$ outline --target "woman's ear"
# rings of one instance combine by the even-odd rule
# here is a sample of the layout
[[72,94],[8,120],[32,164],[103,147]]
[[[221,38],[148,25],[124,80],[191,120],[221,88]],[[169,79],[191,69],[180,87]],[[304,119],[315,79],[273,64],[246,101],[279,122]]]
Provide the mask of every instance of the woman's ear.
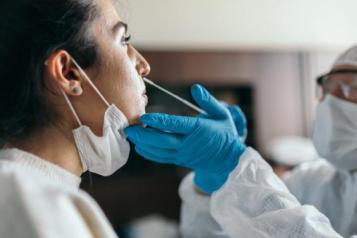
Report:
[[63,50],[59,50],[51,55],[51,57],[46,61],[45,66],[47,67],[47,71],[50,77],[51,84],[55,85],[65,92],[67,94],[73,96],[78,96],[82,95],[83,91],[82,87],[83,79],[79,70],[75,65],[71,57],[67,51]]

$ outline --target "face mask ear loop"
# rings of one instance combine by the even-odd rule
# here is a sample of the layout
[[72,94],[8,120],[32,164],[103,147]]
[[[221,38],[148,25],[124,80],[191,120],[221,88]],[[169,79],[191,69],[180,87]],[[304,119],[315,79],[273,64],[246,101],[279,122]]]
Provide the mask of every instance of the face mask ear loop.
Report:
[[81,125],[82,127],[82,124],[73,106],[65,92],[62,89],[61,91],[68,105],[74,116],[76,120],[80,127]]
[[110,104],[109,103],[103,96],[99,91],[97,88],[89,78],[82,68],[79,65],[75,60],[71,57],[74,64],[78,69],[80,72],[88,82],[94,90],[99,96],[107,106],[108,107],[110,107]]

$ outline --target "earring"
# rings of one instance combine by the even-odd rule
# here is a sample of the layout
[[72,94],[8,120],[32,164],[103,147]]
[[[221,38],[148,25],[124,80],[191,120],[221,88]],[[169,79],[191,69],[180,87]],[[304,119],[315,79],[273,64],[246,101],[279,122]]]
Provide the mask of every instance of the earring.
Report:
[[81,94],[82,91],[80,87],[74,87],[72,90],[72,92],[76,95],[77,95]]

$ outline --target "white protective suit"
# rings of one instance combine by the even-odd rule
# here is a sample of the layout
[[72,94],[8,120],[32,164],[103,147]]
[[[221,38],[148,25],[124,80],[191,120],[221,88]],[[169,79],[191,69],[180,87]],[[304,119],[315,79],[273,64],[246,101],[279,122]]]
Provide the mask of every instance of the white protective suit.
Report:
[[[352,235],[357,233],[357,153],[357,135],[356,128],[357,104],[352,103],[326,94],[325,97],[316,110],[316,119],[314,129],[314,144],[317,150],[326,160],[322,159],[304,164],[294,170],[284,178],[286,184],[290,191],[296,196],[300,203],[313,205],[330,219],[332,225],[337,232],[345,237]],[[349,66],[353,68],[357,69],[357,46],[354,46],[340,55],[334,64],[331,71]]]
[[[240,237],[249,238],[263,237],[262,238],[307,238],[317,237],[322,238],[343,237],[335,231],[331,225],[328,218],[320,212],[314,206],[306,205],[301,205],[297,199],[291,194],[283,182],[274,173],[271,168],[254,149],[248,148],[245,153],[241,156],[239,165],[235,169],[230,175],[224,186],[210,197],[200,195],[194,193],[193,174],[188,175],[181,184],[180,191],[180,195],[183,201],[181,231],[184,237],[225,237],[236,238]],[[337,206],[334,202],[330,206]]]
[[300,203],[313,205],[321,212],[329,218],[335,230],[344,237],[347,237],[353,234],[357,234],[357,173],[339,169],[323,159],[315,161],[306,163],[301,165],[288,174],[284,179],[285,182],[291,193],[296,196]]

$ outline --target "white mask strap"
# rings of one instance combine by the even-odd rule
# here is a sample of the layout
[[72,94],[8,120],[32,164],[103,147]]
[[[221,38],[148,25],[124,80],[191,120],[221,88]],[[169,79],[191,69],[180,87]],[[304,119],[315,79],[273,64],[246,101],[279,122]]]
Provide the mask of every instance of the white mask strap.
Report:
[[73,106],[65,92],[62,89],[61,91],[68,105],[79,125],[82,126],[82,124]]
[[108,107],[110,107],[110,104],[109,103],[103,96],[99,91],[97,88],[89,78],[82,68],[79,65],[73,57],[71,57],[73,62],[75,65],[79,70],[84,77],[95,91],[100,97],[107,106]]

